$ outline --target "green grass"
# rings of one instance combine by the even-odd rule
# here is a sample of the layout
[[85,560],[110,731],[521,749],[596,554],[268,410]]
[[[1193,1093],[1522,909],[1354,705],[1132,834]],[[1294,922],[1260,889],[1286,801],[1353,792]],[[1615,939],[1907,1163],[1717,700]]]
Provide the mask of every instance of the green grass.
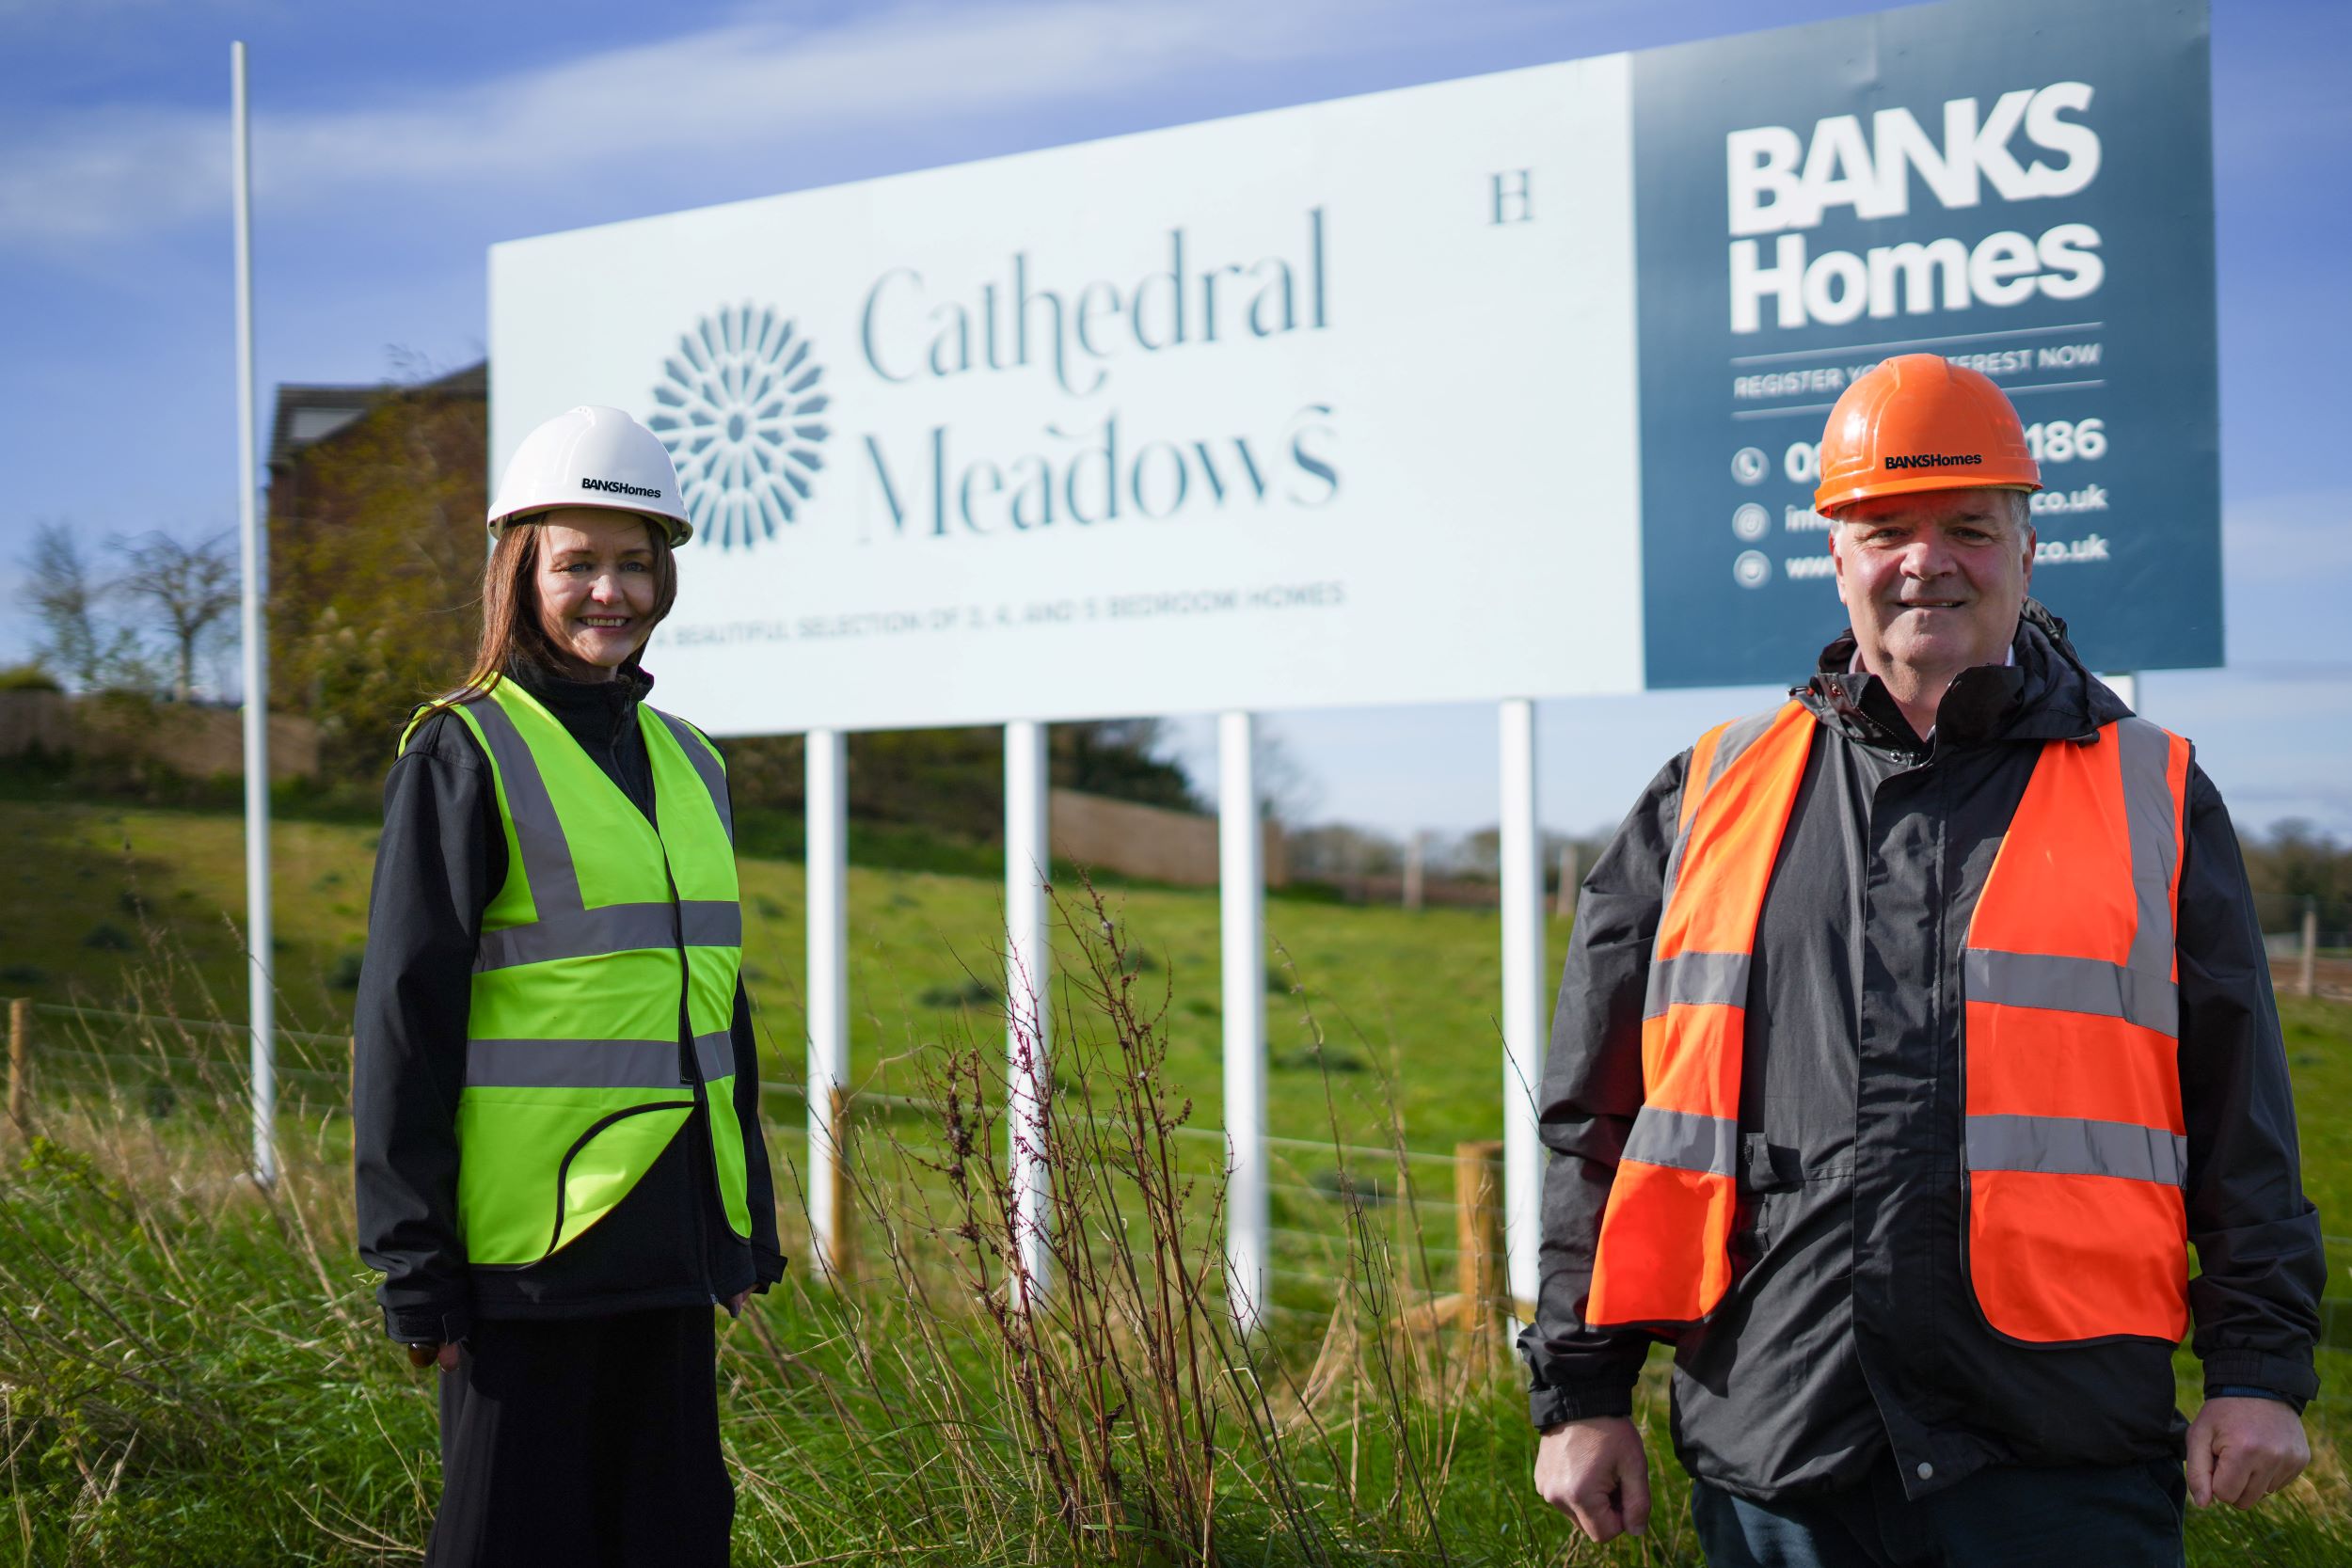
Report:
[[[0,1536],[34,1564],[358,1564],[412,1560],[428,1527],[437,1476],[431,1388],[382,1338],[349,1232],[348,1122],[331,1113],[283,1117],[284,1180],[265,1196],[241,1178],[245,1132],[234,1072],[180,1069],[176,1099],[53,1085],[37,1107],[40,1142],[11,1141],[0,1185]],[[739,1496],[739,1561],[894,1561],[950,1565],[1072,1561],[1074,1552],[1037,1459],[1041,1439],[1018,1397],[1006,1339],[954,1263],[953,1206],[931,1223],[874,1189],[860,1215],[861,1277],[842,1292],[813,1284],[804,1269],[722,1332],[723,1424]],[[1501,1339],[1418,1338],[1399,1334],[1379,1212],[1329,1214],[1347,1284],[1315,1324],[1280,1323],[1253,1368],[1280,1438],[1270,1458],[1231,1400],[1216,1402],[1221,1458],[1215,1544],[1226,1563],[1640,1563],[1696,1568],[1683,1479],[1662,1446],[1665,1354],[1654,1354],[1639,1401],[1660,1496],[1648,1542],[1593,1550],[1534,1502],[1526,1482],[1534,1441]],[[2312,1413],[2319,1458],[2309,1479],[2253,1515],[2220,1510],[2191,1516],[2191,1562],[2321,1567],[2352,1554],[2352,1497],[2329,1405]],[[866,1127],[862,1169],[944,1150],[937,1122]],[[1167,1473],[1166,1431],[1123,1433],[1109,1457],[1132,1481]],[[1097,1555],[1156,1564],[1185,1554],[1145,1551],[1132,1518],[1125,1537],[1089,1537]],[[1128,1077],[1098,1051],[1073,1051],[1082,1083],[1098,1094]],[[1099,1350],[1140,1363],[1133,1331],[1094,1336]],[[1069,1365],[1073,1331],[1057,1334],[1039,1358]]]
[[[2285,1047],[2294,1080],[2305,1192],[2320,1212],[2324,1229],[2334,1235],[2352,1239],[2352,1008],[2341,1003],[2282,995],[2279,1000]],[[2352,1249],[2331,1251],[2331,1286],[2342,1291],[2347,1267],[2352,1267]]]
[[[1593,1551],[1532,1498],[1524,1400],[1500,1338],[1406,1334],[1396,1321],[1430,1290],[1451,1287],[1450,1172],[1412,1164],[1420,1212],[1390,1204],[1399,1164],[1333,1145],[1388,1143],[1391,1091],[1405,1142],[1429,1151],[1497,1133],[1501,1085],[1494,916],[1268,900],[1283,993],[1271,997],[1272,1131],[1315,1146],[1281,1149],[1273,1330],[1248,1354],[1208,1354],[1216,1461],[1187,1457],[1176,1427],[1132,1416],[1094,1459],[1127,1478],[1129,1502],[1105,1513],[1101,1487],[1057,1493],[1039,1456],[1083,1437],[1086,1422],[1025,1414],[1020,1367],[1080,1404],[1152,1342],[1149,1312],[1077,1314],[1025,1344],[982,1309],[1003,1275],[955,1230],[990,1237],[985,1172],[978,1214],[910,1158],[940,1160],[948,1133],[935,1116],[882,1097],[937,1098],[946,1073],[1000,1071],[995,879],[874,866],[851,873],[853,1038],[862,1089],[858,1281],[836,1293],[803,1270],[723,1335],[724,1427],[740,1497],[739,1561],[971,1563],[1069,1561],[1072,1513],[1095,1520],[1085,1549],[1138,1562],[1189,1560],[1188,1550],[1144,1548],[1136,1489],[1213,1479],[1216,1548],[1226,1562],[1696,1563],[1679,1471],[1661,1447],[1665,1354],[1654,1354],[1642,1398],[1661,1497],[1649,1542]],[[430,1388],[383,1339],[349,1233],[349,1124],[338,1112],[350,966],[362,936],[373,831],[361,823],[281,822],[276,839],[283,1019],[330,1039],[294,1045],[280,1132],[287,1180],[270,1196],[245,1182],[234,1032],[179,1034],[41,1017],[40,1142],[0,1147],[0,1535],[27,1563],[385,1563],[415,1559],[437,1485]],[[0,992],[202,1020],[242,1017],[245,978],[234,929],[243,857],[232,816],[0,801],[0,842],[18,884],[0,906]],[[1192,1180],[1166,1239],[1206,1260],[1216,1161],[1216,899],[1204,893],[1118,887],[1112,961],[1089,912],[1058,941],[1063,1082],[1119,1126],[1117,1096],[1147,1084],[1165,1124],[1192,1098],[1189,1125],[1166,1132],[1173,1180]],[[2191,1518],[2193,1563],[2334,1564],[2352,1560],[2352,1352],[2325,1350],[2310,1478],[2254,1515],[2218,1509]],[[2282,999],[2304,1132],[2305,1183],[2334,1232],[2352,1191],[2352,1006]],[[746,856],[747,959],[776,1079],[800,1081],[801,867]],[[795,1100],[771,1101],[787,1248],[804,1251],[792,1186],[806,1151]],[[1122,1179],[1097,1194],[1086,1233],[1119,1239],[1155,1224],[1149,1183]],[[1114,1169],[1118,1149],[1100,1146],[1067,1169]],[[1216,1320],[1211,1266],[1188,1322]],[[2195,1363],[2182,1354],[2182,1404],[2195,1406]],[[1401,1272],[1392,1250],[1433,1248]]]
[[[740,1560],[937,1563],[1200,1560],[1201,1517],[1221,1562],[1553,1562],[1568,1548],[1568,1530],[1523,1485],[1534,1442],[1501,1337],[1418,1336],[1400,1331],[1386,1213],[1332,1206],[1337,1273],[1317,1317],[1244,1348],[1218,1328],[1211,1187],[1197,1141],[1174,1147],[1181,1093],[1117,959],[1104,969],[1074,971],[1063,1046],[1072,1099],[1052,1155],[1064,1193],[1057,1291],[1037,1323],[974,1305],[1004,1300],[1002,1127],[898,1114],[861,1121],[858,1279],[836,1291],[801,1271],[723,1335],[723,1425],[740,1495]],[[411,1557],[430,1520],[434,1433],[428,1389],[382,1338],[349,1235],[348,1122],[327,1106],[282,1117],[283,1180],[266,1195],[241,1178],[244,1134],[233,1067],[181,1057],[161,1038],[150,1063],[114,1063],[112,1087],[52,1076],[34,1111],[39,1133],[0,1175],[0,1444],[16,1536],[29,1562],[374,1562]],[[941,1042],[913,1085],[968,1107],[1004,1102],[993,1030]],[[970,1178],[906,1180],[912,1164],[946,1167],[959,1146]],[[135,1053],[134,1041],[66,1038]]]

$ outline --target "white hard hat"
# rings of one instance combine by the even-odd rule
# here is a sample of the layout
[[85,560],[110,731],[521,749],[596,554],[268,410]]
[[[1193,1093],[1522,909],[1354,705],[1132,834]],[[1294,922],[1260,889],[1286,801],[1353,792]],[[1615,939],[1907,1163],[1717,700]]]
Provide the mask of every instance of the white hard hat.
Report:
[[581,404],[541,424],[523,439],[509,460],[486,521],[494,537],[511,519],[561,507],[577,506],[628,512],[660,521],[673,546],[685,543],[692,533],[671,457],[658,436],[622,409]]

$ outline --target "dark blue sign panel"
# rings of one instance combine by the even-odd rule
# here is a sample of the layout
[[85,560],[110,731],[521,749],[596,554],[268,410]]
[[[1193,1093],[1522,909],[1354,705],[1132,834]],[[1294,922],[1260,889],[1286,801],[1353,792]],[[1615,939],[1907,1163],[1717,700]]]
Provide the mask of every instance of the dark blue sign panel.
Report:
[[2033,594],[2068,620],[2086,659],[2107,671],[2210,666],[2222,661],[2208,20],[2204,0],[1966,0],[1636,55],[1634,90],[1646,683],[1653,688],[1799,680],[1845,620],[1831,573],[1827,525],[1810,511],[1820,443],[1830,406],[1857,374],[1895,353],[1934,352],[1988,373],[2016,403],[2042,471]]

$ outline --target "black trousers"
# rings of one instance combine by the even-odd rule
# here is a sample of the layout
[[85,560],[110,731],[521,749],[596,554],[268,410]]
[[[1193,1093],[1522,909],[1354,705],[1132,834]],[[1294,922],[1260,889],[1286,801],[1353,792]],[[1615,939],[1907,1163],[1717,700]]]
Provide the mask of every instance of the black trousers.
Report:
[[2185,1485],[2180,1459],[2122,1465],[2038,1469],[2006,1465],[1986,1468],[1916,1502],[1908,1501],[1889,1453],[1857,1484],[1836,1492],[1775,1504],[1757,1503],[1694,1481],[1692,1497],[1692,1518],[1709,1568],[2182,1568]]
[[547,1563],[580,1568],[725,1568],[735,1498],[718,1437],[713,1309],[706,1305],[564,1322],[478,1321],[453,1371],[440,1374],[440,1417],[444,1491],[426,1555],[427,1568],[501,1568]]

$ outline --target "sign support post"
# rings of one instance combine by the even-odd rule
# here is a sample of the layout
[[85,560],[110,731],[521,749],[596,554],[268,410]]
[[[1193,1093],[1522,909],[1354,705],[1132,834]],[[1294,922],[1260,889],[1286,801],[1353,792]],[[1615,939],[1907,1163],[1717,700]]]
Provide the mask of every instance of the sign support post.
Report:
[[1263,833],[1255,780],[1253,715],[1246,711],[1228,711],[1219,716],[1219,814],[1224,1117],[1228,1161],[1225,1215],[1228,1305],[1238,1331],[1248,1334],[1262,1323],[1266,1285],[1269,1196],[1266,1149],[1265,986]]
[[277,1180],[273,941],[265,626],[263,600],[266,550],[257,512],[251,243],[249,131],[245,45],[238,40],[231,45],[239,495],[241,555],[241,617],[246,884],[246,938],[249,955],[249,994],[252,1134],[252,1175],[265,1187]]
[[1509,1292],[1514,1302],[1533,1302],[1536,1292],[1542,1150],[1537,1132],[1535,1096],[1542,1070],[1546,943],[1542,855],[1536,816],[1534,706],[1532,699],[1508,699],[1500,705],[1501,811],[1499,842],[1503,989],[1505,1198]]
[[840,1113],[850,1073],[847,997],[847,828],[846,736],[836,729],[809,730],[805,739],[806,883],[808,1196],[813,1262],[820,1274],[838,1278],[847,1274],[842,1222],[848,1208],[846,1152]]
[[1014,1305],[1023,1310],[1049,1287],[1051,1201],[1045,1116],[1051,1083],[1050,991],[1048,726],[1037,721],[1015,721],[1005,725],[1007,973],[1009,1170],[1012,1186],[1012,1224],[1020,1271],[1014,1282]]

